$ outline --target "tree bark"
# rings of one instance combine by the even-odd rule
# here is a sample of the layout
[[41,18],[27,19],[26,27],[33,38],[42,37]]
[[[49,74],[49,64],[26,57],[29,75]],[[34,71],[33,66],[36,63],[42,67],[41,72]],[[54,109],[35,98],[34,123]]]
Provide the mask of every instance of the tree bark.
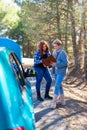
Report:
[[83,35],[84,49],[84,69],[86,84],[87,82],[87,34],[86,29],[87,31],[87,26],[86,22],[87,22],[86,14],[87,10],[86,2],[87,1],[83,0],[82,4],[83,8],[82,19],[83,31]]
[[68,29],[68,19],[69,7],[69,1],[67,1],[67,8],[66,21],[66,26],[65,39],[65,49],[68,54],[67,44],[68,38],[68,33],[67,35]]
[[56,5],[56,7],[57,11],[56,9],[57,13],[57,27],[58,37],[61,41],[61,37],[60,28],[60,20],[59,9],[59,5],[57,0]]
[[71,33],[72,38],[72,42],[73,48],[74,57],[75,69],[79,69],[80,68],[79,59],[78,50],[79,52],[76,42],[76,35],[75,24],[75,20],[73,14],[74,14],[73,11],[74,13],[73,6],[73,2],[70,0],[69,1],[70,13],[71,27],[72,35]]

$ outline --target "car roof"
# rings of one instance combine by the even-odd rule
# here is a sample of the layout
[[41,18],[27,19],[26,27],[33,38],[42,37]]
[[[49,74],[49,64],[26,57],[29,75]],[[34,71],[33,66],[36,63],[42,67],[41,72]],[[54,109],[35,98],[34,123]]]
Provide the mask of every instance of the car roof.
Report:
[[22,61],[21,56],[21,49],[19,44],[11,39],[3,37],[4,38],[0,38],[0,47],[6,47],[12,50],[12,52],[13,50],[15,54],[16,54],[20,61]]

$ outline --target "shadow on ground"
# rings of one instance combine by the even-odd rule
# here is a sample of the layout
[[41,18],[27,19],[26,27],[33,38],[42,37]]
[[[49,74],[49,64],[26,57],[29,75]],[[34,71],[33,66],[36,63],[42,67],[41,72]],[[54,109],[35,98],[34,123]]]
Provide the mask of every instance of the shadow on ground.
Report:
[[[84,115],[85,119],[86,119],[87,115],[87,102],[83,102],[78,100],[70,99],[67,98],[66,104],[67,105],[63,107],[59,107],[54,110],[52,110],[48,107],[47,109],[45,106],[37,112],[36,111],[35,116],[36,122],[40,122],[40,126],[42,124],[44,125],[39,129],[42,130],[51,130],[51,127],[56,126],[54,127],[55,129],[55,130],[59,129],[57,128],[60,123],[63,122],[64,122],[65,126],[63,130],[65,130],[66,127],[66,130],[72,130],[74,129],[70,128],[70,125],[68,125],[70,119],[71,121],[73,117],[75,120],[72,121],[74,122],[75,124],[77,120],[75,119],[78,119],[79,121],[80,116],[82,119]],[[84,130],[86,130],[87,128],[87,119],[85,122],[86,124],[84,126]],[[40,103],[38,103],[37,106],[38,110],[40,107]],[[77,127],[76,130],[78,130]],[[45,121],[44,119],[45,117]],[[60,129],[62,130],[62,128]]]

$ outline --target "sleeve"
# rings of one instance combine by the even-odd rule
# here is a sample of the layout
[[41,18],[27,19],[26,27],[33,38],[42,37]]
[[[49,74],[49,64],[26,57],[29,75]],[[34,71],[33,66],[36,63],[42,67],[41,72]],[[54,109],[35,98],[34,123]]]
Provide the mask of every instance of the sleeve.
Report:
[[68,60],[66,52],[63,50],[59,55],[58,59],[57,60],[57,66],[58,68],[62,68],[67,67],[68,63]]
[[56,51],[53,51],[53,54],[52,54],[54,57],[55,59],[57,56],[57,55]]
[[51,54],[50,51],[48,51],[47,54],[48,58]]
[[38,64],[42,62],[40,54],[40,51],[38,50],[34,52],[34,64]]

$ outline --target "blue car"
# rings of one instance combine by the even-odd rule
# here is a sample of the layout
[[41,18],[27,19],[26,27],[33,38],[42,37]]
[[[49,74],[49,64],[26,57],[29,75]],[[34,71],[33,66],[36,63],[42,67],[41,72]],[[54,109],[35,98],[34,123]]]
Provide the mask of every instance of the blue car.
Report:
[[11,50],[5,47],[0,47],[0,130],[35,130],[35,121],[33,105],[32,98],[32,92],[30,82],[27,80],[26,79],[25,73],[22,65],[19,59],[15,53]]

